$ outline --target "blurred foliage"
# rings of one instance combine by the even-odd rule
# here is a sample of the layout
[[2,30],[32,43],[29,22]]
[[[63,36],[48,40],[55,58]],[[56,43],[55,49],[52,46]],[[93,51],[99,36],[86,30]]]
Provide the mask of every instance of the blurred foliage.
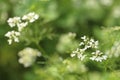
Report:
[[[70,58],[70,52],[75,48],[76,48],[78,43],[81,36],[86,35],[94,38],[100,41],[100,47],[103,52],[105,52],[110,49],[113,45],[115,41],[119,41],[120,39],[120,4],[120,0],[0,0],[0,80],[119,80],[120,76],[120,57],[116,58],[112,58],[102,63],[99,63],[90,61],[86,61],[82,62],[78,59]],[[35,12],[39,14],[40,15],[40,19],[31,25],[30,25],[22,32],[22,36],[20,37],[21,41],[20,43],[13,43],[12,45],[8,45],[7,40],[4,36],[7,31],[11,30],[8,25],[7,23],[7,19],[11,17],[18,16],[22,16],[30,12]],[[38,58],[38,59],[34,65],[28,68],[24,68],[21,64],[18,63],[18,52],[27,46],[39,49],[43,54],[43,56]],[[78,35],[74,38],[70,38],[68,35],[69,31],[77,34]]]

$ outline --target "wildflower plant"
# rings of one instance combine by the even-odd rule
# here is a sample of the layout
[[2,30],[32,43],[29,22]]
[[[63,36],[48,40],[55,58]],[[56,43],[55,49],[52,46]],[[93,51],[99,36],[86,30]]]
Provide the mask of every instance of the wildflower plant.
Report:
[[[83,60],[87,57],[91,60],[93,61],[102,62],[102,61],[107,59],[107,56],[102,53],[98,48],[99,44],[99,42],[94,40],[94,39],[86,37],[87,36],[83,36],[82,38],[81,36],[82,42],[80,42],[79,47],[71,53],[71,57],[77,56],[77,58],[78,58],[82,61]],[[87,49],[88,50],[91,49],[95,51],[93,52],[89,53],[91,54],[86,54]]]
[[[23,17],[16,17],[10,18],[7,20],[8,24],[10,27],[11,29],[12,27],[12,31],[8,31],[5,35],[5,37],[9,38],[8,39],[8,42],[10,46],[13,42],[17,42],[17,43],[21,41],[21,42],[25,42],[28,46],[29,45],[32,43],[36,45],[36,47],[41,51],[34,50],[36,49],[29,48],[29,47],[24,49],[18,53],[19,58],[20,56],[19,62],[21,65],[22,63],[24,67],[30,67],[35,61],[37,57],[38,55],[38,57],[42,55],[40,54],[45,52],[44,51],[40,45],[39,42],[45,37],[50,37],[46,35],[49,34],[50,36],[50,31],[52,31],[48,29],[50,28],[46,29],[47,28],[43,27],[43,24],[36,22],[38,21],[35,21],[39,19],[39,15],[34,12],[31,12],[27,14],[22,16]],[[39,25],[34,25],[37,23]],[[42,31],[39,31],[40,30]]]
[[[2,74],[2,77],[0,77],[0,80],[32,80],[30,79],[39,80],[119,80],[120,58],[120,26],[119,28],[120,22],[120,0],[19,0],[21,1],[13,0],[1,0],[0,5],[0,63],[0,74]],[[83,35],[80,40],[76,35],[80,36],[84,34],[91,36],[96,37],[96,39],[91,38]],[[6,45],[3,36],[5,36],[9,45]],[[10,25],[7,28],[5,26]],[[109,27],[113,25],[115,27]],[[16,59],[16,53],[18,57]],[[24,67],[29,69],[23,69]],[[106,26],[104,28],[101,26]],[[5,78],[3,77],[5,73]],[[8,24],[6,25],[6,21]],[[9,69],[8,67],[9,64]]]
[[29,22],[31,23],[35,21],[39,18],[39,15],[33,12],[30,13],[26,14],[28,15],[24,15],[21,19],[21,17],[17,17],[9,18],[7,22],[8,22],[8,24],[11,28],[16,27],[17,27],[17,28],[16,32],[15,30],[11,31],[9,31],[4,35],[9,38],[8,41],[9,45],[11,45],[13,41],[15,42],[19,42],[19,36],[21,35],[21,31],[27,26]]

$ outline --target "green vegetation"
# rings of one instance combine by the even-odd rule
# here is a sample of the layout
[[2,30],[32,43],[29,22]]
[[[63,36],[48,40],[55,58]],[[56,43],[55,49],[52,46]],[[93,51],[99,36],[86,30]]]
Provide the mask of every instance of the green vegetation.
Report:
[[0,80],[119,80],[120,78],[120,20],[120,0],[0,0]]

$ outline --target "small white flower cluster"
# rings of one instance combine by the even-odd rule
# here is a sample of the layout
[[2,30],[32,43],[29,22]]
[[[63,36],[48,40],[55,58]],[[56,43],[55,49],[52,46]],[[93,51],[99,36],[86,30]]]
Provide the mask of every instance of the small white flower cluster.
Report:
[[90,40],[88,37],[84,36],[80,38],[84,41],[80,43],[79,46],[84,46],[84,48],[85,50],[89,48],[93,48],[97,49],[98,47],[98,43],[99,45],[98,41],[96,41],[93,39],[91,38]]
[[120,57],[120,42],[115,42],[112,47],[111,49],[106,51],[106,55],[110,58],[115,57],[117,58]]
[[94,56],[90,57],[91,60],[99,62],[103,62],[102,61],[107,59],[107,56],[106,55],[102,55],[104,54],[98,50],[94,51],[96,52],[92,52],[92,55]]
[[77,50],[73,51],[71,55],[71,57],[77,56],[81,61],[87,56],[85,55],[84,54],[85,50],[83,49],[81,49],[77,48]]
[[19,58],[20,56],[19,63],[20,63],[24,65],[24,67],[29,67],[30,66],[35,62],[36,58],[41,56],[41,52],[38,51],[38,50],[31,48],[28,47],[24,49],[18,53]]
[[21,21],[20,17],[12,17],[14,18],[9,18],[8,21],[7,21],[10,27],[14,27],[18,24],[22,22]]
[[22,19],[23,20],[27,20],[31,23],[38,19],[39,17],[39,15],[34,13],[35,12],[32,12],[28,14],[23,16]]
[[106,60],[107,58],[107,56],[106,55],[102,55],[104,54],[98,50],[98,45],[99,45],[98,41],[95,41],[95,40],[91,38],[91,39],[85,36],[84,36],[80,38],[84,41],[82,42],[80,42],[79,47],[81,47],[76,49],[78,50],[73,51],[71,55],[71,57],[77,56],[80,60],[83,60],[87,55],[85,53],[86,50],[91,49],[95,49],[95,52],[92,52],[91,55],[92,55],[89,59],[94,61],[101,62],[102,60]]
[[12,41],[17,42],[19,42],[18,36],[20,36],[20,32],[17,32],[13,30],[14,31],[10,31],[4,35],[9,38],[8,41],[9,45],[10,43],[11,45]]
[[[25,15],[21,18],[22,17],[17,17],[9,18],[7,22],[8,22],[8,25],[12,28],[16,26],[17,26],[18,31],[17,29],[17,31],[12,30],[14,31],[9,31],[4,35],[9,38],[8,41],[9,44],[12,44],[13,39],[14,41],[15,42],[19,42],[18,36],[19,38],[20,34],[20,33],[28,24],[29,21],[31,23],[35,21],[39,18],[39,15],[34,13],[35,12],[30,12],[32,13],[27,13],[29,14]],[[16,35],[16,33],[19,33],[19,35]],[[17,40],[18,41],[16,41],[16,40]]]

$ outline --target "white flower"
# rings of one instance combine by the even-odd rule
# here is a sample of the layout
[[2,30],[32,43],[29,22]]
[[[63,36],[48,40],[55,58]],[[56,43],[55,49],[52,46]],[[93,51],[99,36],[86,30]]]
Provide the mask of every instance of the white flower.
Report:
[[82,40],[87,41],[87,37],[85,36],[81,37]]
[[99,45],[98,41],[94,41],[94,39],[90,39],[90,41],[88,43],[89,46],[93,48],[98,48],[98,43]]
[[99,45],[98,41],[95,41],[95,40],[91,38],[91,39],[85,36],[84,36],[80,38],[84,41],[82,42],[80,42],[79,46],[84,46],[84,49],[93,48],[97,49],[98,47],[98,43]]
[[89,39],[91,40],[89,41],[94,43],[95,42],[94,39]]
[[8,43],[9,45],[12,44],[12,39],[8,39]]
[[12,41],[16,42],[20,42],[19,41],[18,37],[20,36],[20,32],[14,31],[10,31],[6,33],[5,36],[9,38],[8,41],[9,45],[12,44]]
[[83,55],[83,54],[85,50],[86,49],[80,49],[78,47],[76,51],[73,51],[72,55],[71,53],[71,57],[77,56],[81,61],[85,58],[86,55]]
[[34,13],[35,12],[30,12],[32,13],[28,13],[28,14],[23,16],[22,19],[23,20],[27,20],[31,23],[38,19],[39,17],[39,15]]
[[97,40],[96,42],[95,40],[91,38],[91,39],[85,36],[84,36],[80,38],[84,41],[80,42],[78,49],[77,47],[77,50],[73,51],[73,54],[72,52],[71,57],[77,56],[80,60],[82,60],[87,56],[85,52],[87,51],[85,50],[92,49],[96,50],[96,51],[91,53],[92,56],[88,58],[91,60],[99,62],[103,62],[102,61],[107,59],[107,56],[106,55],[102,55],[104,54],[99,50],[97,49],[99,44]]
[[106,57],[108,56],[104,55],[101,57],[105,60],[108,58]]
[[89,58],[93,61],[102,62],[102,61],[107,59],[107,56],[106,55],[102,55],[104,54],[98,50],[95,50],[97,51],[92,53],[93,56]]
[[33,57],[40,56],[41,56],[41,52],[38,51],[38,50],[27,47],[27,48],[24,49],[17,54],[20,56],[27,56],[25,55],[29,56],[28,55]]
[[24,27],[26,27],[28,24],[28,22],[24,22],[17,24],[18,27],[18,31],[22,31]]
[[79,49],[80,54],[81,53],[84,53],[86,49],[84,47],[83,49]]
[[100,62],[102,62],[103,58],[101,57],[97,57],[95,60],[95,61]]
[[96,50],[96,52],[93,52],[91,53],[97,56],[102,55],[104,53],[100,52],[100,50]]
[[32,12],[26,15],[24,15],[22,19],[19,17],[17,17],[9,18],[7,21],[9,25],[11,28],[17,26],[18,31],[17,29],[17,31],[12,30],[14,31],[10,31],[5,34],[5,36],[9,38],[8,41],[9,44],[12,44],[13,40],[15,42],[19,42],[19,38],[18,37],[20,36],[20,32],[28,25],[28,22],[26,21],[27,22],[23,21],[22,20],[27,20],[30,22],[33,22],[39,18],[39,15],[34,13],[35,12]]
[[92,56],[92,57],[89,58],[94,61],[96,58],[96,56]]
[[20,42],[19,41],[18,37],[14,37],[14,41],[16,42]]
[[98,46],[99,42],[97,41],[95,41],[95,44],[94,48],[98,48]]
[[78,45],[80,46],[84,45],[84,42],[82,42]]
[[24,65],[24,67],[28,67],[32,65],[35,61],[38,55],[39,58],[41,56],[41,52],[38,51],[38,50],[27,47],[27,48],[24,49],[18,53],[18,56],[21,58],[17,61],[19,61],[19,63]]
[[20,17],[12,17],[14,18],[9,18],[7,21],[10,27],[14,27],[15,26],[19,23],[21,22]]
[[77,54],[73,53],[72,52],[71,57],[73,57]]
[[19,63],[23,64],[25,66],[23,67],[27,67],[31,66],[34,61],[34,57],[33,59],[29,58],[29,56],[24,56],[26,57],[23,57],[19,59]]
[[79,54],[78,53],[78,58],[82,61],[86,56],[87,55]]
[[79,52],[79,48],[76,49],[76,50],[71,53],[75,54],[78,54]]

